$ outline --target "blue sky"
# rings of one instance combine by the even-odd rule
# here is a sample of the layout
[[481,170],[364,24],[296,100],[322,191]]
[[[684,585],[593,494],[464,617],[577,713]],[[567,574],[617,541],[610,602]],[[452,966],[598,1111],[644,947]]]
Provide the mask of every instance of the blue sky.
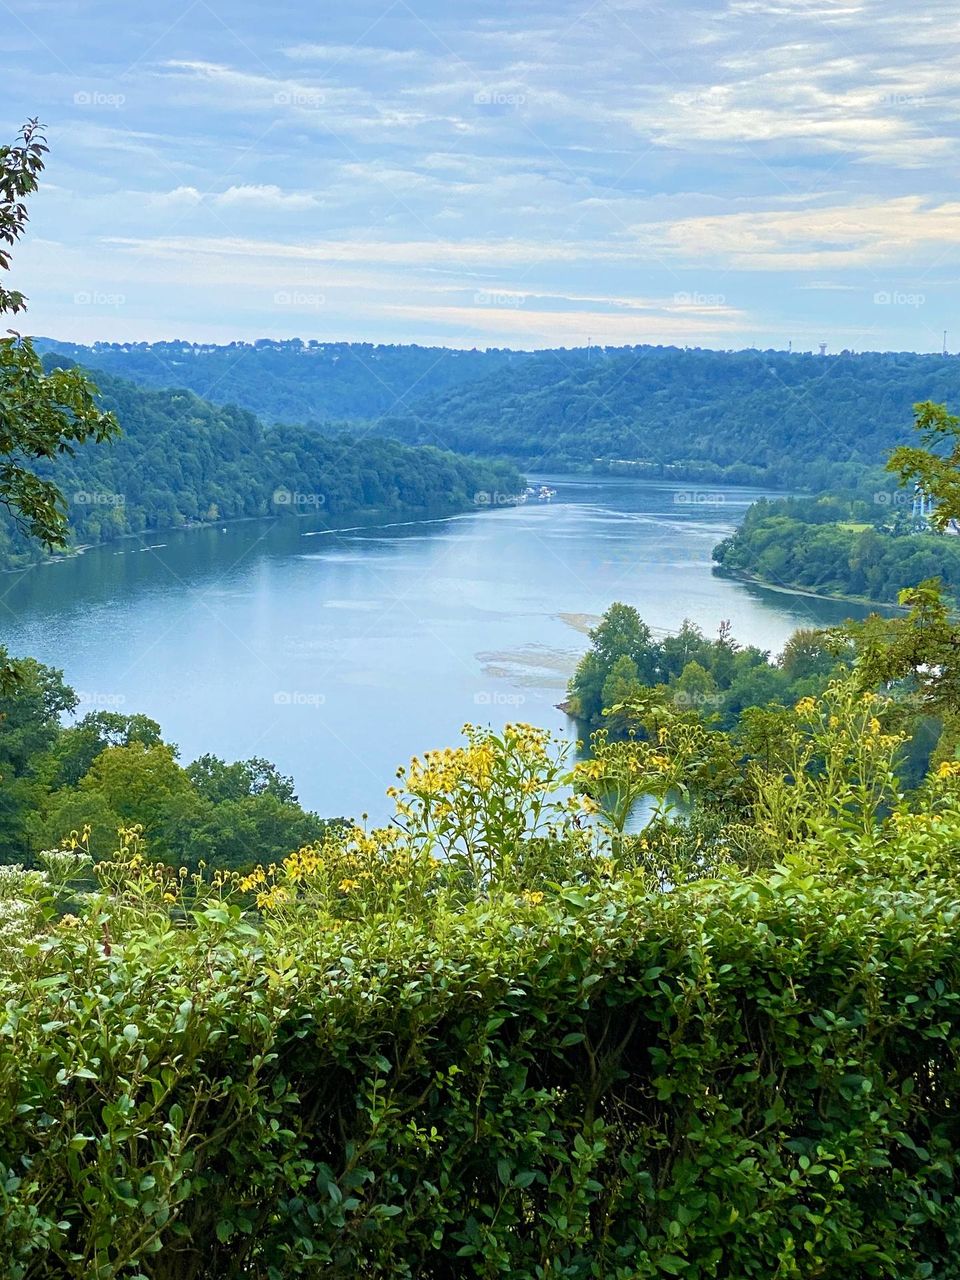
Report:
[[210,0],[9,0],[3,7],[2,124],[6,138],[31,114],[46,122],[52,152],[27,239],[16,253],[13,283],[30,295],[29,331],[78,341],[290,337],[525,347],[656,342],[728,348],[747,346],[933,350],[960,342],[952,301],[957,292],[960,201],[957,196],[960,65],[960,9],[950,0],[908,8],[895,0],[678,0],[661,6],[629,0],[490,0],[482,5],[430,0],[320,4]]

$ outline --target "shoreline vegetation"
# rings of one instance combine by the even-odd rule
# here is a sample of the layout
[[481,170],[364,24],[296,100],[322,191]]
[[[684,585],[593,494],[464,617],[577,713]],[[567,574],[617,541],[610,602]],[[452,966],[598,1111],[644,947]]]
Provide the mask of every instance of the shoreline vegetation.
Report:
[[737,529],[712,550],[717,573],[771,589],[896,610],[901,593],[923,580],[940,579],[945,599],[956,600],[960,594],[960,541],[949,523],[941,529],[929,514],[920,515],[910,490],[891,489],[888,481],[886,487],[873,486],[852,492],[759,500],[748,509]]
[[[168,526],[160,526],[139,532],[128,531],[98,542],[80,544],[56,551],[21,565],[0,565],[0,574],[24,573],[33,568],[76,560],[88,552],[108,549],[142,538],[211,531],[222,525],[224,531],[246,524],[267,523],[282,524],[297,519],[307,522],[315,520],[317,516],[306,513],[293,513],[292,515],[260,514],[216,518],[207,520],[195,519]],[[408,522],[415,523],[449,519],[475,511],[491,510],[488,505],[473,503],[469,505],[416,507],[394,509],[361,507],[339,513],[345,522],[362,516],[371,518],[360,525],[332,523],[326,528],[309,530],[311,535],[390,527],[396,523],[395,516],[408,517]],[[152,549],[145,547],[131,547],[131,551]],[[124,553],[118,549],[115,554]]]
[[895,612],[906,612],[908,607],[896,602],[832,591],[816,591],[789,583],[775,582],[746,570],[728,569],[716,564],[713,569],[714,575],[756,586],[783,594],[827,601],[835,601]]
[[[119,424],[120,434],[106,446],[83,444],[71,453],[40,456],[35,469],[42,482],[57,485],[66,535],[42,549],[12,516],[0,517],[0,568],[24,568],[64,552],[70,554],[131,535],[168,533],[175,529],[213,527],[246,518],[318,516],[333,522],[372,513],[409,515],[441,511],[452,514],[515,501],[526,485],[513,463],[459,456],[431,445],[411,446],[379,436],[325,435],[296,426],[267,427],[249,411],[213,404],[182,390],[149,390],[107,375],[99,375],[97,404]],[[49,377],[76,377],[81,372],[74,366],[66,373],[48,355]]]

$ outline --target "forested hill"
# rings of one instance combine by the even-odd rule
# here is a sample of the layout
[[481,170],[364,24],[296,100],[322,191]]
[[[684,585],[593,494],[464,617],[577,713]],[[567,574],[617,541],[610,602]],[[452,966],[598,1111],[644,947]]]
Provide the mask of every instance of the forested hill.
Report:
[[253,411],[268,422],[292,422],[310,425],[345,419],[370,419],[404,411],[428,395],[438,394],[503,368],[509,362],[530,360],[529,354],[504,351],[467,351],[416,346],[264,340],[220,346],[176,341],[152,343],[100,343],[87,347],[38,338],[37,349],[66,355],[79,363],[154,388],[184,387],[217,404],[235,404]]
[[[98,373],[102,405],[115,413],[124,434],[113,443],[83,446],[74,457],[63,456],[37,469],[56,479],[67,500],[73,541],[83,544],[201,521],[273,515],[288,518],[309,514],[335,518],[360,511],[452,511],[472,508],[479,493],[515,494],[522,485],[514,466],[458,457],[430,447],[416,448],[370,436],[324,435],[295,426],[266,427],[248,410],[213,405],[184,390],[153,391]],[[0,523],[0,568],[15,567],[37,557],[37,550],[7,518]]]
[[907,439],[913,404],[921,400],[960,402],[960,358],[909,353],[864,353],[822,357],[755,350],[732,352],[645,346],[536,352],[465,351],[407,346],[262,340],[256,343],[215,347],[176,342],[149,344],[98,344],[90,349],[42,341],[92,367],[154,387],[186,386],[218,403],[241,405],[269,421],[316,425],[332,421],[381,419],[379,430],[409,443],[438,443],[457,452],[510,456],[529,466],[629,466],[640,474],[833,488],[858,484],[861,462],[874,467],[892,446]]
[[632,350],[548,353],[419,404],[416,414],[392,416],[389,431],[410,442],[425,438],[456,450],[511,455],[529,465],[635,464],[637,474],[674,475],[823,488],[858,484],[862,462],[874,467],[891,447],[909,439],[913,403],[928,399],[956,403],[960,398],[960,359],[910,353],[819,356],[756,351],[728,352],[645,347]]

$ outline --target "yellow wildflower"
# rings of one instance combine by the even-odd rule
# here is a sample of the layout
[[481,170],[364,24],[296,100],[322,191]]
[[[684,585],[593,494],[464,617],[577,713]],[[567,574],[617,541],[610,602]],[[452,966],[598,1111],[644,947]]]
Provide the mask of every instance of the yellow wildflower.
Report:
[[281,886],[275,886],[271,890],[259,893],[256,898],[257,906],[261,908],[268,909],[279,905],[287,900],[287,893]]

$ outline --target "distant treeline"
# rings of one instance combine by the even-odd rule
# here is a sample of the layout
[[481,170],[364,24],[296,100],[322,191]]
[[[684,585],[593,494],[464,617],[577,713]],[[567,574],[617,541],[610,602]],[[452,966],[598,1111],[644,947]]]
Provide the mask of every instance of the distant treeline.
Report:
[[[481,494],[517,494],[523,483],[514,466],[458,457],[435,448],[413,448],[371,435],[324,435],[296,426],[266,427],[248,410],[214,405],[185,390],[150,391],[101,373],[97,375],[103,406],[115,413],[124,434],[112,444],[82,447],[74,457],[61,456],[37,469],[56,479],[66,498],[74,542],[84,544],[202,521],[264,516],[292,517],[310,514],[335,518],[358,511],[450,511],[470,508]],[[9,519],[0,523],[0,568],[16,567],[37,558],[38,550]]]
[[506,351],[465,351],[430,347],[291,340],[236,342],[221,346],[174,341],[151,343],[98,343],[88,347],[42,339],[37,341],[38,351],[55,351],[87,366],[154,388],[184,387],[217,404],[234,404],[253,411],[268,422],[291,422],[314,426],[346,419],[375,419],[387,414],[401,413],[424,397],[485,376],[514,360],[530,359],[526,354]]
[[907,353],[818,356],[755,351],[725,352],[646,347],[624,351],[547,353],[418,405],[416,414],[394,415],[387,426],[405,441],[431,440],[465,452],[489,452],[551,467],[590,465],[650,477],[674,477],[827,489],[859,485],[865,466],[873,467],[893,447],[909,439],[913,404],[919,400],[954,401],[960,397],[960,359]]
[[845,353],[830,357],[755,350],[733,352],[646,346],[522,352],[291,341],[212,346],[184,342],[99,344],[92,348],[46,343],[90,366],[153,387],[185,386],[213,401],[252,409],[265,419],[319,426],[327,423],[379,419],[378,433],[473,454],[511,457],[528,466],[612,469],[643,477],[672,477],[827,489],[857,484],[864,464],[874,466],[891,447],[906,441],[913,403],[924,400],[956,402],[960,397],[960,359],[910,353]]

